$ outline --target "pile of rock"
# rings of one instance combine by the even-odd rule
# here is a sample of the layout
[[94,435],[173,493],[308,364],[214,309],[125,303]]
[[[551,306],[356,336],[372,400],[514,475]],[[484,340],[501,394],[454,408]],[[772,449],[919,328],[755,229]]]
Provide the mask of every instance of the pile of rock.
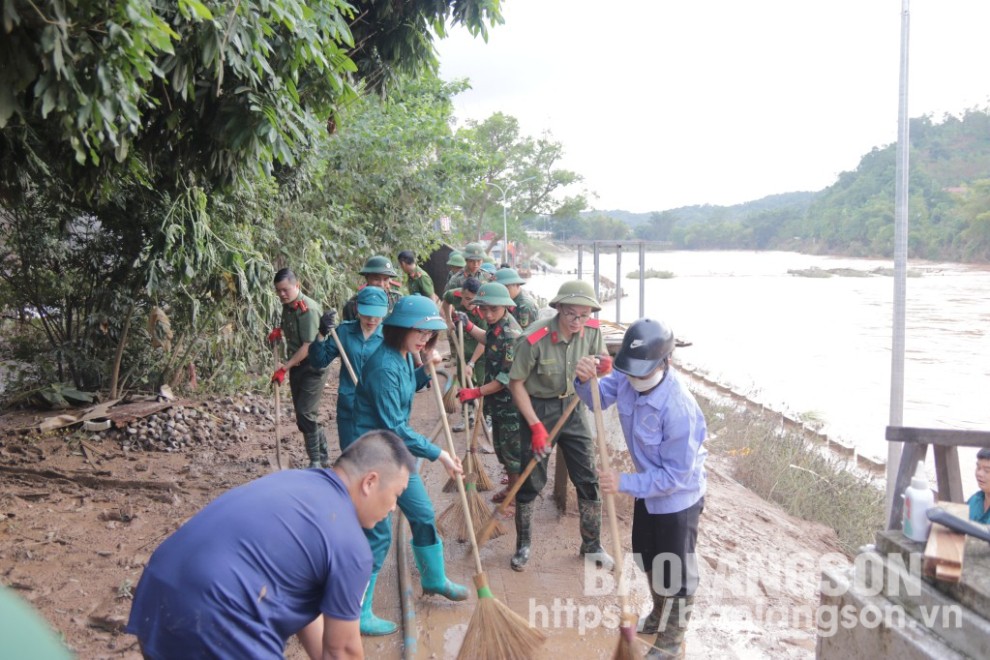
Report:
[[207,447],[219,450],[247,439],[249,427],[273,424],[274,419],[263,398],[252,395],[245,395],[236,399],[229,397],[216,401],[208,401],[200,408],[179,405],[131,422],[122,429],[109,431],[94,435],[90,440],[97,441],[105,438],[118,440],[125,451],[153,451],[176,452],[199,447]]

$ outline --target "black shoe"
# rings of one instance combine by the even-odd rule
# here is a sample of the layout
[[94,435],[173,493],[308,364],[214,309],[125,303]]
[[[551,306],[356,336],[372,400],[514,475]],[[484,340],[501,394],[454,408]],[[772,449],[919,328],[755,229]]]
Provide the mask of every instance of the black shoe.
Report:
[[518,572],[524,571],[525,567],[529,560],[530,552],[530,545],[524,545],[518,548],[510,563],[512,569]]

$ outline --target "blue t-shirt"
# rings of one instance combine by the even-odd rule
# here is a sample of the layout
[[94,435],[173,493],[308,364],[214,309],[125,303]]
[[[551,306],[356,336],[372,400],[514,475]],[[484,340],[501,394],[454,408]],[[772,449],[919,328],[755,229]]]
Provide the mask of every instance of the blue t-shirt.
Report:
[[280,471],[226,492],[204,508],[161,544],[152,556],[135,591],[127,631],[138,636],[146,658],[234,658],[283,657],[286,640],[322,614],[341,620],[355,620],[360,616],[361,601],[370,578],[373,557],[344,484],[332,470],[313,469]]

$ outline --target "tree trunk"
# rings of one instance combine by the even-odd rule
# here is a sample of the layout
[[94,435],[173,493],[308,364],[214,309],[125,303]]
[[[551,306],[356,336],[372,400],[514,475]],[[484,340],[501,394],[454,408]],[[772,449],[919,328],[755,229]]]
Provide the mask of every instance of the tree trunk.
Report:
[[132,317],[136,306],[136,302],[132,301],[127,313],[116,352],[113,366],[111,374],[110,391],[110,400],[117,399],[117,393],[119,377],[119,371]]

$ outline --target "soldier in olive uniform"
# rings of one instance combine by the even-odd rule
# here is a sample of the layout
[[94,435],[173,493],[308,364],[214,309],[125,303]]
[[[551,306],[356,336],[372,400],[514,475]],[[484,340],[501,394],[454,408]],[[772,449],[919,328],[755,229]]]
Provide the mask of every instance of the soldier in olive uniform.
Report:
[[[534,455],[542,459],[518,491],[516,505],[517,547],[510,564],[514,570],[522,571],[529,559],[531,538],[530,526],[535,499],[546,483],[548,458],[551,451],[546,428],[555,424],[574,395],[575,368],[580,357],[605,355],[605,346],[597,319],[592,318],[592,313],[601,309],[589,282],[577,280],[564,283],[549,305],[558,311],[555,317],[533,323],[516,345],[509,386],[514,401],[525,422],[521,427],[522,464],[527,464]],[[558,437],[570,478],[577,491],[580,518],[581,552],[608,569],[615,564],[601,546],[601,503],[594,444],[586,418],[586,407],[580,402],[562,428]]]
[[508,389],[510,371],[514,357],[514,348],[516,341],[522,334],[522,329],[509,311],[513,303],[506,287],[496,282],[482,285],[474,301],[488,324],[487,332],[473,325],[466,315],[459,319],[467,332],[484,344],[485,381],[482,387],[462,389],[457,394],[462,403],[485,396],[486,410],[492,417],[493,442],[498,459],[508,473],[508,485],[493,497],[492,501],[497,503],[503,501],[521,472],[520,459],[520,435],[521,419]]
[[[365,286],[373,286],[383,289],[386,293],[388,300],[388,312],[391,312],[397,300],[401,298],[401,294],[391,289],[391,278],[399,276],[390,261],[385,256],[374,256],[369,258],[359,272],[366,280]],[[357,296],[356,294],[345,303],[342,314],[344,321],[358,321]]]
[[536,303],[529,294],[521,288],[526,282],[514,268],[504,268],[497,271],[495,281],[504,285],[513,301],[515,306],[512,310],[512,314],[524,331],[539,317],[539,309]]
[[466,264],[458,274],[451,277],[448,281],[445,288],[445,292],[462,287],[464,280],[470,277],[477,279],[482,283],[493,281],[494,275],[483,270],[481,268],[485,255],[482,245],[478,243],[469,243],[463,252],[463,257]]
[[437,297],[435,292],[433,280],[427,272],[417,265],[415,256],[413,252],[408,250],[402,250],[397,256],[400,267],[407,276],[406,283],[409,295],[420,295],[429,298],[437,303]]
[[289,376],[290,389],[298,429],[303,433],[306,451],[310,461],[309,467],[326,467],[328,463],[328,453],[325,433],[319,423],[319,407],[328,372],[327,368],[315,368],[308,363],[307,358],[310,344],[317,338],[321,309],[315,301],[301,293],[296,276],[289,268],[278,270],[274,278],[275,290],[283,305],[280,327],[273,330],[269,337],[269,342],[274,343],[284,338],[289,358],[284,364],[280,360],[272,377],[272,382],[283,383],[287,372]]

